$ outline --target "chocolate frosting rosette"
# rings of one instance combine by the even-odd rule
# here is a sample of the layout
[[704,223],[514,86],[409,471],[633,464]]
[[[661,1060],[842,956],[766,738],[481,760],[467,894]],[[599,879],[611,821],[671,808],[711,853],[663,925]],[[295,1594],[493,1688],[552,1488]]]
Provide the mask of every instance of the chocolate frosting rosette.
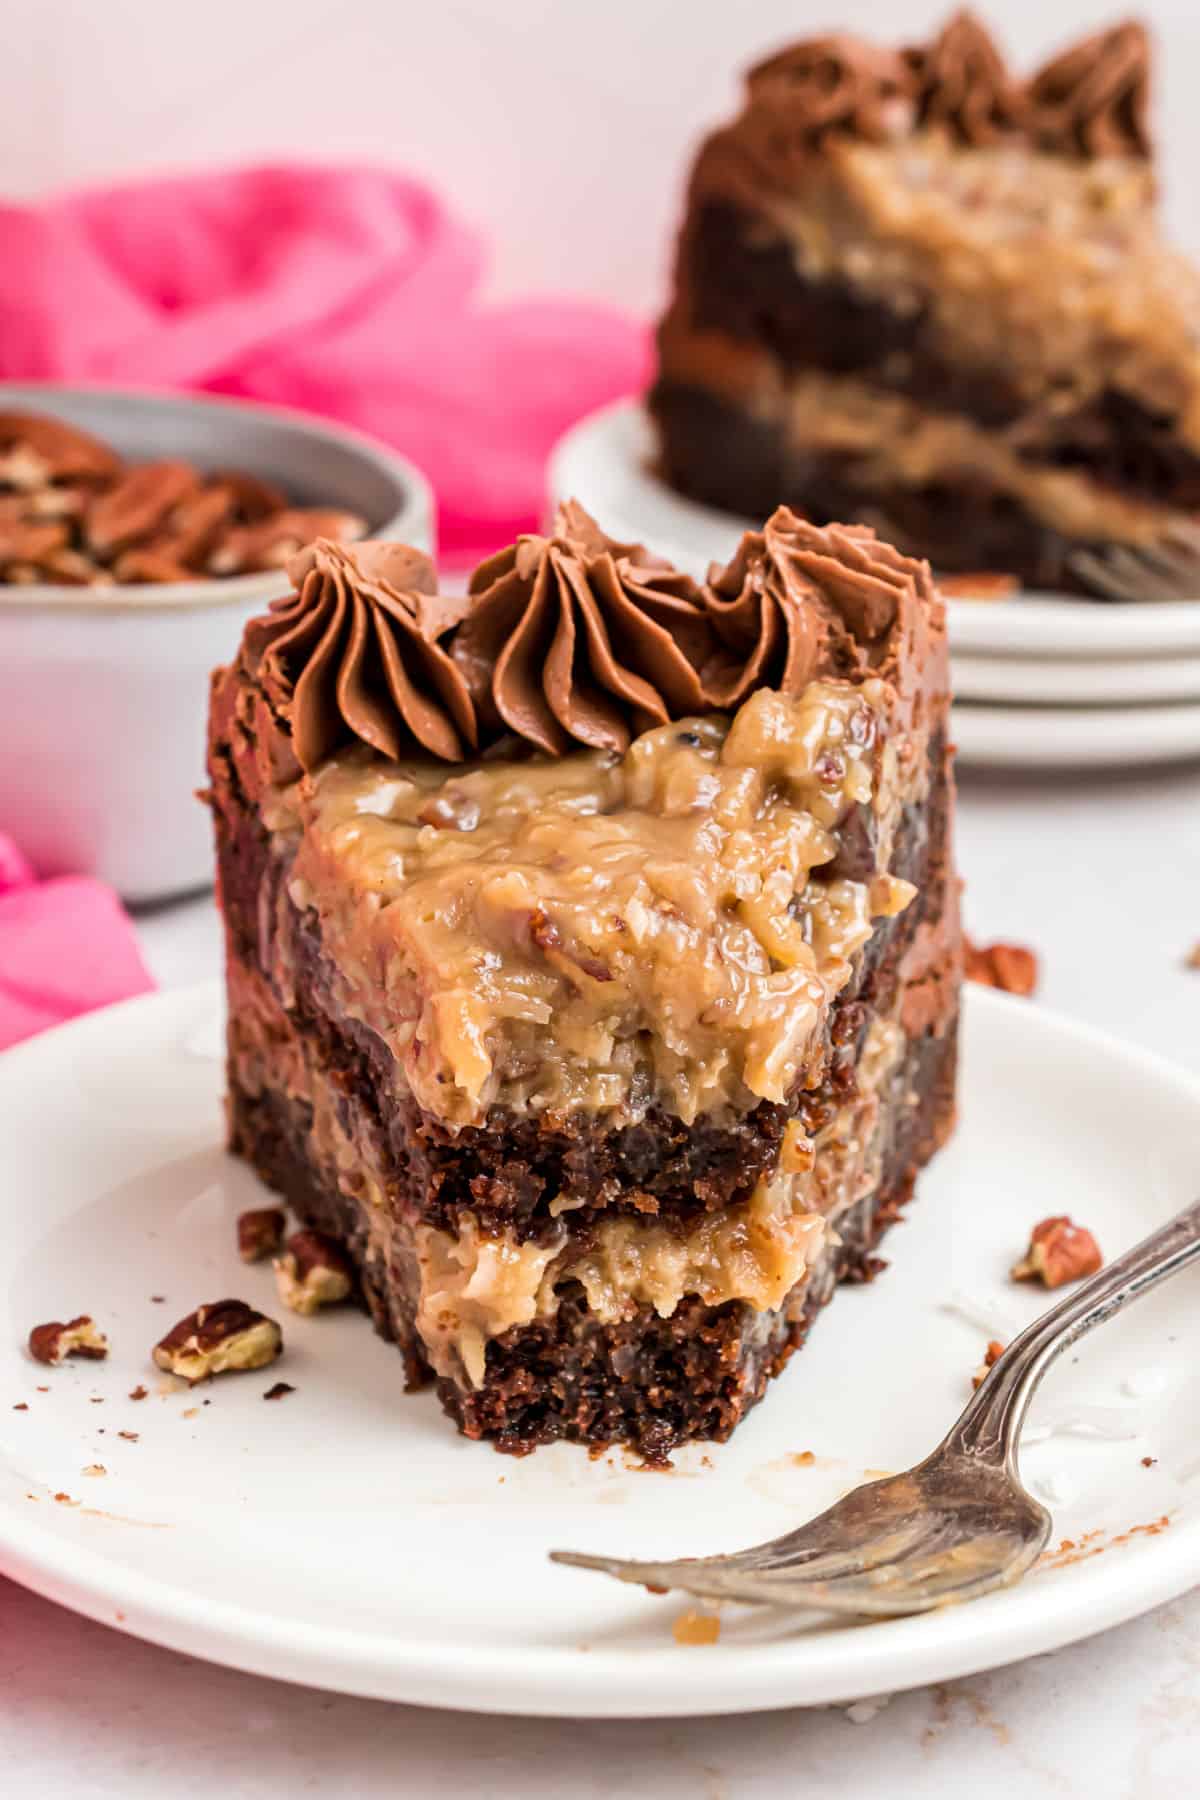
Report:
[[440,641],[466,610],[467,601],[438,595],[433,564],[420,552],[400,544],[364,541],[349,546],[320,538],[292,559],[288,572],[297,590],[246,627],[242,648],[272,714],[290,737],[293,753],[303,769],[310,771],[344,743],[360,742],[392,759],[420,750],[447,761],[460,761],[473,752],[477,741],[475,713],[463,675]]
[[695,582],[638,546],[610,540],[576,502],[560,508],[549,537],[529,534],[478,567],[470,583],[471,609],[455,632],[451,654],[476,704],[483,735],[494,738],[508,732],[550,755],[560,755],[576,745],[623,752],[639,732],[706,708],[700,672],[712,649],[712,631]]

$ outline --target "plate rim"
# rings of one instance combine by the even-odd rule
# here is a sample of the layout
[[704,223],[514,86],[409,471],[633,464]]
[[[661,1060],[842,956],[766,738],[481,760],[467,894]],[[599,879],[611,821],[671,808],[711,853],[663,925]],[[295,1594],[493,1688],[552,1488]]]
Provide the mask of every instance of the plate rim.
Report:
[[[951,650],[1041,659],[1108,658],[1132,655],[1168,657],[1183,649],[1200,652],[1200,601],[1122,605],[1047,595],[1030,595],[998,600],[974,601],[947,596]],[[648,534],[630,518],[610,520],[612,527],[652,541],[649,547],[669,556],[695,561],[685,546],[689,529],[727,527],[733,533],[755,528],[762,522],[726,512],[679,495],[642,469],[638,447],[650,444],[652,429],[642,396],[629,396],[591,411],[575,423],[554,445],[545,470],[549,508],[576,486],[566,468],[580,453],[621,452],[618,467],[626,480],[655,495],[656,503],[675,512],[675,528]],[[600,522],[609,530],[610,521],[602,516]]]
[[[52,1601],[134,1636],[243,1671],[357,1695],[452,1710],[534,1717],[659,1718],[756,1712],[844,1702],[980,1672],[1064,1646],[1150,1610],[1200,1582],[1200,1519],[1173,1519],[1173,1531],[1101,1564],[1064,1606],[1061,1590],[1049,1585],[1041,1598],[1028,1586],[935,1616],[941,1629],[930,1633],[930,1616],[888,1621],[888,1631],[849,1629],[821,1633],[818,1657],[794,1653],[812,1637],[710,1646],[701,1666],[665,1634],[662,1649],[567,1645],[509,1646],[502,1659],[492,1646],[421,1641],[416,1628],[388,1635],[290,1619],[190,1590],[110,1560],[96,1547],[71,1542],[0,1500],[0,1572]],[[1116,1059],[1200,1110],[1200,1077],[1164,1056],[1028,1001],[969,986],[964,995],[970,1016],[1022,1016],[1037,1030]],[[169,1014],[219,1000],[222,985],[216,977],[129,1000],[63,1024],[0,1054],[0,1083],[15,1061],[34,1062],[69,1042],[111,1031],[113,1015]],[[718,1673],[698,1681],[703,1667]]]

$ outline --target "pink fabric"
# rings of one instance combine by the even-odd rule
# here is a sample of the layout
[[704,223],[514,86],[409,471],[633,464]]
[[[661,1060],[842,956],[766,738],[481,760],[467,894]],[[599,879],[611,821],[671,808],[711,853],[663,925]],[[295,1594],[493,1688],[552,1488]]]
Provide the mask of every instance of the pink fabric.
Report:
[[[545,457],[556,438],[584,412],[643,386],[649,362],[646,329],[604,306],[578,300],[544,299],[486,306],[477,295],[485,261],[482,242],[418,182],[381,169],[267,166],[93,190],[32,206],[0,206],[0,375],[206,390],[305,408],[342,420],[391,443],[423,468],[438,491],[442,553],[458,563],[483,554],[539,520]],[[532,221],[529,229],[553,232],[554,221]]]
[[78,1014],[150,989],[153,985],[141,959],[131,925],[113,892],[89,877],[63,877],[39,883],[12,841],[0,834],[0,1049]]

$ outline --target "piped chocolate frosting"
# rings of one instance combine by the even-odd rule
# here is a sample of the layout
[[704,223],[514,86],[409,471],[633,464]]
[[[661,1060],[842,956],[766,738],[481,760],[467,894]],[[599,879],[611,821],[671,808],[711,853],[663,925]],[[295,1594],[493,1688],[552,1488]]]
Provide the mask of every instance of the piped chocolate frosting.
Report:
[[990,144],[1010,136],[1021,127],[1022,99],[995,43],[981,22],[965,9],[955,14],[931,44],[906,53],[917,91],[917,119],[921,125],[942,127],[956,140],[975,147]]
[[726,135],[761,167],[784,172],[841,139],[880,145],[923,129],[941,130],[961,144],[979,148],[1007,139],[1021,140],[1047,153],[1084,158],[1120,156],[1146,160],[1153,153],[1146,124],[1149,60],[1148,38],[1142,26],[1132,21],[1092,36],[1053,59],[1028,82],[1014,79],[986,28],[972,12],[961,9],[930,43],[897,52],[844,33],[797,42],[754,66],[747,74],[745,107]]
[[934,599],[928,566],[900,554],[864,526],[815,526],[780,507],[759,531],[747,532],[727,567],[714,566],[703,586],[640,546],[610,539],[576,502],[561,506],[549,536],[527,534],[475,570],[466,599],[440,596],[430,559],[401,543],[316,541],[288,567],[297,591],[246,626],[237,670],[264,716],[276,779],[288,779],[357,742],[392,760],[424,754],[453,763],[496,751],[563,755],[582,747],[623,752],[637,735],[672,720],[737,708],[759,687],[797,695],[822,672],[852,675],[872,667],[899,624],[904,604]]
[[705,709],[700,670],[711,648],[711,633],[695,582],[638,546],[610,540],[576,502],[561,508],[548,538],[529,534],[478,567],[470,583],[472,607],[455,633],[451,652],[469,687],[486,735],[508,732],[549,754],[560,754],[577,745],[623,751],[640,731]]
[[768,140],[759,147],[786,155],[790,150],[818,148],[832,135],[846,135],[881,144],[909,131],[914,123],[914,82],[904,59],[898,52],[880,48],[847,34],[837,34],[796,43],[752,68],[747,77],[749,97],[748,116]]
[[911,591],[931,600],[934,591],[928,565],[905,556],[879,539],[869,527],[835,525],[820,529],[781,506],[760,531],[746,533],[729,565],[712,569],[703,596],[721,647],[704,674],[710,704],[723,709],[740,705],[756,687],[769,687],[795,696],[831,658],[850,669],[892,630],[903,596]]
[[1146,30],[1133,20],[1088,38],[1049,62],[1028,86],[1029,131],[1043,150],[1085,158],[1114,156],[1151,157],[1152,146],[1147,123],[1149,95],[1149,44]]
[[401,544],[367,541],[347,545],[320,538],[291,560],[287,571],[297,590],[246,626],[242,652],[276,722],[290,738],[293,754],[303,769],[311,770],[342,746],[357,740],[391,759],[421,751],[451,762],[471,755],[477,741],[474,709],[463,676],[440,641],[461,616],[467,603],[438,595],[433,565],[423,554]]

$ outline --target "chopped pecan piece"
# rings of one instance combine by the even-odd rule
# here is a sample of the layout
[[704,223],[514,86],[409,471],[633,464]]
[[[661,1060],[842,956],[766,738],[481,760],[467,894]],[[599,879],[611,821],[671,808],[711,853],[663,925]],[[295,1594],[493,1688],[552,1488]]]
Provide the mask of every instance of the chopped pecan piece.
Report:
[[991,1368],[1003,1353],[1005,1346],[1000,1340],[990,1340],[987,1345],[983,1360],[972,1377],[972,1387],[977,1390],[981,1385]]
[[463,794],[447,787],[439,794],[430,797],[416,814],[419,822],[437,829],[467,832],[475,830],[479,823],[481,812],[478,800],[472,796]]
[[1185,960],[1185,965],[1188,969],[1195,970],[1200,970],[1200,940],[1198,940],[1192,947]]
[[157,1367],[192,1383],[224,1373],[261,1368],[277,1359],[284,1347],[279,1324],[237,1299],[226,1299],[197,1308],[195,1312],[180,1320],[152,1351]]
[[291,1310],[306,1316],[312,1315],[321,1307],[338,1303],[350,1297],[353,1286],[352,1268],[337,1242],[321,1233],[309,1230],[296,1233],[288,1240],[283,1253],[273,1260],[280,1297]]
[[1052,1289],[1098,1272],[1103,1263],[1102,1254],[1094,1236],[1065,1215],[1047,1217],[1034,1226],[1025,1255],[1011,1268],[1012,1280],[1040,1280],[1046,1288]]
[[985,946],[976,945],[968,939],[965,943],[965,974],[967,979],[1020,997],[1030,997],[1035,991],[1038,979],[1038,962],[1034,951],[1022,946],[1000,942]]
[[1006,598],[1019,590],[1018,578],[1010,574],[994,571],[980,571],[937,576],[937,585],[944,596],[986,601]]
[[244,1262],[253,1263],[275,1255],[282,1245],[286,1224],[286,1215],[280,1208],[266,1208],[246,1211],[239,1215],[237,1222],[238,1253]]
[[73,1356],[100,1361],[108,1356],[109,1340],[99,1331],[90,1315],[80,1315],[65,1323],[55,1321],[37,1326],[30,1333],[28,1343],[29,1350],[34,1359],[44,1364],[56,1366]]

